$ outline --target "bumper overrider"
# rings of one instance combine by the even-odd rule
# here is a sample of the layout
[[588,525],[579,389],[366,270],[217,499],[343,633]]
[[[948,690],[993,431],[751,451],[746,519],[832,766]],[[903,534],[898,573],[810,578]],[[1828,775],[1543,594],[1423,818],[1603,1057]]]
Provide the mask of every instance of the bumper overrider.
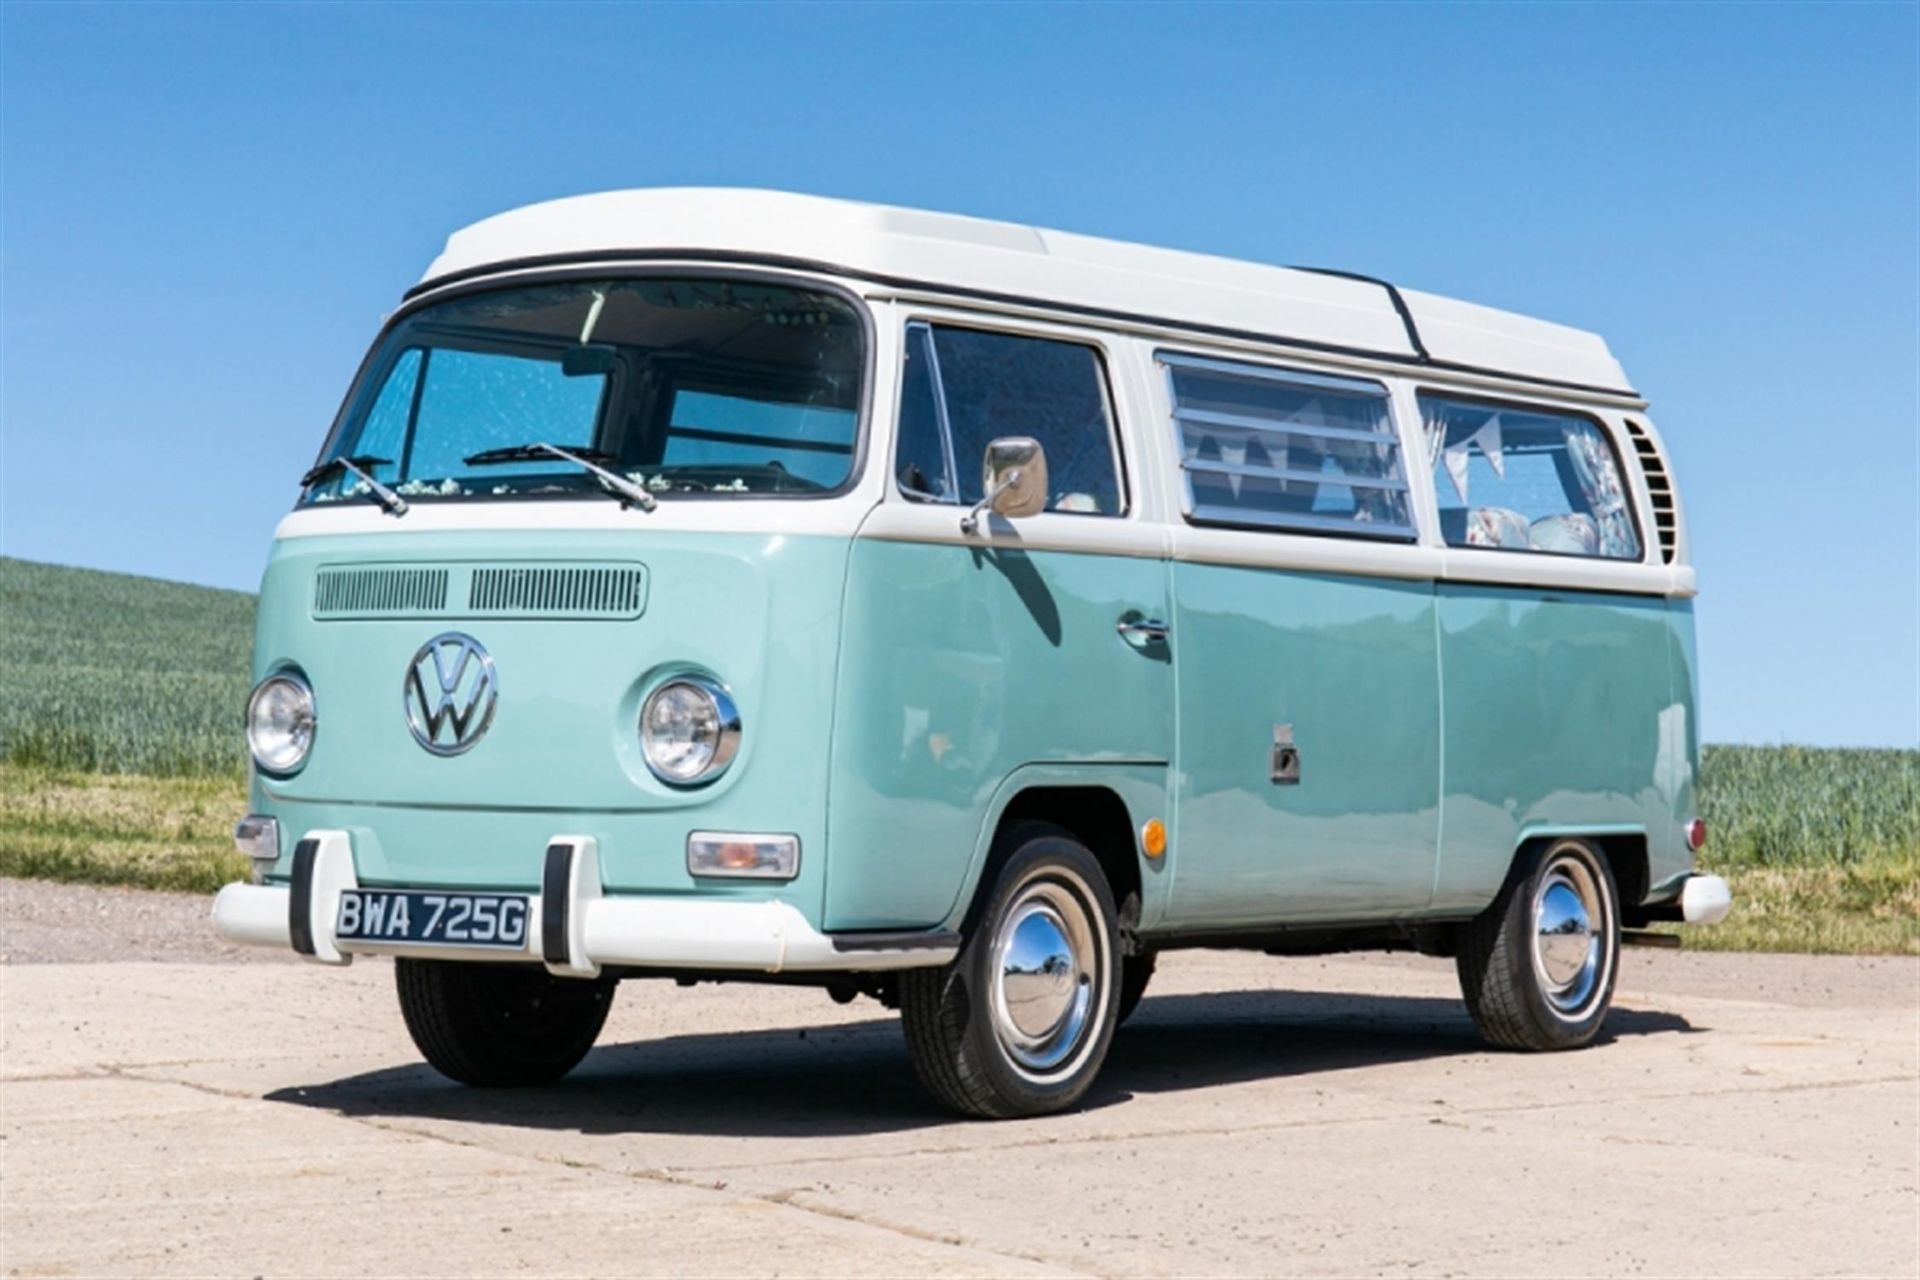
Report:
[[335,928],[342,892],[359,888],[349,833],[336,830],[310,831],[296,846],[289,884],[228,884],[215,897],[212,921],[221,938],[236,944],[288,948],[315,962],[341,966],[360,953],[485,961],[538,961],[557,976],[596,977],[604,966],[703,971],[722,970],[767,972],[876,971],[947,964],[959,953],[960,937],[948,932],[823,934],[797,909],[782,901],[604,894],[596,840],[588,836],[555,836],[546,847],[538,894],[530,896],[526,947],[518,950],[337,938]]
[[1651,920],[1699,925],[1709,925],[1721,922],[1730,913],[1732,902],[1730,887],[1725,879],[1717,875],[1690,873],[1682,881],[1679,893],[1669,900],[1643,909],[1641,913]]

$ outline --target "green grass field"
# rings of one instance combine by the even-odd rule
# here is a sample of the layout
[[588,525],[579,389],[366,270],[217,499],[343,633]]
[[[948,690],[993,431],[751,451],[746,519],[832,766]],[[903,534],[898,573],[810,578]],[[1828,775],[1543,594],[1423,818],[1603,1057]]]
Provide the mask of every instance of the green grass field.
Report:
[[245,763],[241,734],[254,620],[254,598],[246,593],[0,558],[0,758],[11,763],[94,772],[176,776],[242,775]]
[[[254,600],[240,593],[0,558],[0,875],[205,891],[246,873],[227,836],[245,801],[241,714],[246,695]],[[1701,865],[1729,877],[1737,900],[1733,917],[1719,927],[1685,930],[1689,945],[1723,949],[1920,954],[1920,751],[1708,746],[1702,768],[1703,809],[1711,834]]]
[[1727,746],[1708,746],[1703,753],[1700,795],[1710,837],[1699,863],[1728,878],[1735,895],[1734,914],[1719,927],[1683,930],[1690,945],[1716,949],[1920,954],[1920,751]]

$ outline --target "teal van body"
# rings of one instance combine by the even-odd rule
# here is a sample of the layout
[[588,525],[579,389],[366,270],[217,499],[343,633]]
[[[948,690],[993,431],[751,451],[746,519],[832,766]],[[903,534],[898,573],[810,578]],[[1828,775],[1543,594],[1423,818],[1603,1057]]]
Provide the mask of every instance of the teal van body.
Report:
[[[304,539],[277,547],[262,584],[256,680],[297,656],[317,686],[334,689],[308,765],[293,779],[253,778],[253,810],[279,817],[281,830],[348,829],[364,883],[531,890],[541,848],[557,826],[597,835],[611,891],[780,895],[825,930],[934,928],[957,923],[1013,785],[1112,788],[1131,814],[1171,817],[1176,860],[1144,858],[1142,924],[1186,927],[1470,914],[1489,899],[1525,840],[1572,830],[1647,841],[1649,890],[1670,886],[1691,864],[1676,833],[1692,805],[1692,609],[1683,603],[1499,587],[1438,590],[1430,584],[1054,552],[991,555],[872,538],[641,534],[514,537],[480,533]],[[436,617],[480,634],[515,683],[494,733],[503,747],[422,769],[400,716],[401,679],[359,684],[356,671],[402,672],[422,635],[418,617],[312,616],[319,568],[452,566],[506,560],[519,564],[636,562],[647,569],[646,609],[634,619]],[[735,768],[708,792],[678,793],[647,774],[629,733],[641,696],[660,667],[687,663],[726,674],[755,730]],[[779,886],[698,882],[687,874],[681,849],[688,827],[791,831],[820,856]],[[1080,638],[1109,635],[1119,613],[1152,602],[1171,602],[1180,660],[1109,645],[1103,670],[1090,670]],[[1243,749],[1281,721],[1292,724],[1312,786],[1272,787],[1267,754]],[[712,610],[723,599],[727,624],[687,636],[671,620]],[[1670,706],[1688,735],[1668,744],[1658,734]],[[1256,671],[1311,675],[1247,688]],[[291,843],[267,874],[284,879]]]
[[[1695,873],[1699,741],[1692,571],[1677,493],[1644,402],[1595,336],[1349,277],[1253,266],[961,219],[764,193],[627,192],[532,207],[463,230],[383,329],[272,548],[261,587],[248,723],[252,808],[235,833],[255,872],[216,901],[221,934],[338,964],[364,953],[399,956],[403,1006],[428,1058],[454,1078],[493,1083],[563,1071],[590,1045],[613,981],[633,976],[810,981],[900,1004],[928,1087],[973,1114],[1032,1114],[1076,1099],[1164,950],[1222,945],[1289,953],[1403,947],[1456,958],[1470,1009],[1495,1043],[1537,1048],[1584,1044],[1606,1012],[1620,939],[1660,919],[1711,924],[1729,909],[1725,883]],[[577,1021],[549,1055],[444,1037],[487,982],[509,1003],[521,978],[471,976],[481,962],[561,984],[534,994]]]

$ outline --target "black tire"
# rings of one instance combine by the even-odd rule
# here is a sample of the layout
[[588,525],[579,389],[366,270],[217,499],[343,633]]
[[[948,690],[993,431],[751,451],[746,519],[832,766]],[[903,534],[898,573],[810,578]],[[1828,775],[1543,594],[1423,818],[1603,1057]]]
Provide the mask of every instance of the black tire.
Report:
[[1144,995],[1156,968],[1157,952],[1147,951],[1137,955],[1123,956],[1122,961],[1117,1023],[1123,1025],[1129,1020]]
[[404,1021],[419,1051],[438,1072],[462,1084],[490,1087],[548,1084],[567,1074],[590,1051],[610,1009],[614,982],[557,978],[533,967],[398,958],[395,962],[396,985]]
[[[1016,1118],[1060,1112],[1079,1103],[1102,1067],[1117,1023],[1120,993],[1117,913],[1108,883],[1096,859],[1077,839],[1057,828],[1029,823],[1006,837],[1013,851],[1004,863],[957,959],[943,968],[905,970],[900,979],[902,1022],[916,1075],[937,1100],[958,1112],[984,1118]],[[1061,942],[1069,957],[1006,975],[1001,944],[1034,937]],[[1027,984],[1035,999],[1018,993],[1009,1001],[1003,975]],[[1051,1029],[1038,1034],[1019,1025],[1020,1016]],[[1054,1003],[1062,1008],[1057,1022],[1046,1019]]]
[[[1496,1047],[1528,1051],[1553,1051],[1583,1047],[1598,1034],[1609,1009],[1618,967],[1620,932],[1617,888],[1605,855],[1587,841],[1566,838],[1535,849],[1520,860],[1493,905],[1463,928],[1456,963],[1463,995],[1483,1039]],[[1555,920],[1564,920],[1568,893],[1580,900],[1587,930],[1553,928]]]

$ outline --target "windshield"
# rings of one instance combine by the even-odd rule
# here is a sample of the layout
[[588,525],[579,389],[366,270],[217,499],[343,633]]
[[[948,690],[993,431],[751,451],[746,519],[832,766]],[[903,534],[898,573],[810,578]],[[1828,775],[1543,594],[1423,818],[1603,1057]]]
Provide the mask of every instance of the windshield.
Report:
[[[580,466],[531,450],[509,457],[523,445],[555,445],[591,460],[663,497],[700,494],[801,495],[832,491],[847,483],[854,460],[864,357],[863,327],[854,306],[832,294],[738,279],[625,279],[537,285],[471,294],[411,314],[386,336],[320,461],[349,458],[407,499],[604,494],[604,484]],[[337,467],[305,490],[303,504],[365,498],[369,487],[348,468]]]

